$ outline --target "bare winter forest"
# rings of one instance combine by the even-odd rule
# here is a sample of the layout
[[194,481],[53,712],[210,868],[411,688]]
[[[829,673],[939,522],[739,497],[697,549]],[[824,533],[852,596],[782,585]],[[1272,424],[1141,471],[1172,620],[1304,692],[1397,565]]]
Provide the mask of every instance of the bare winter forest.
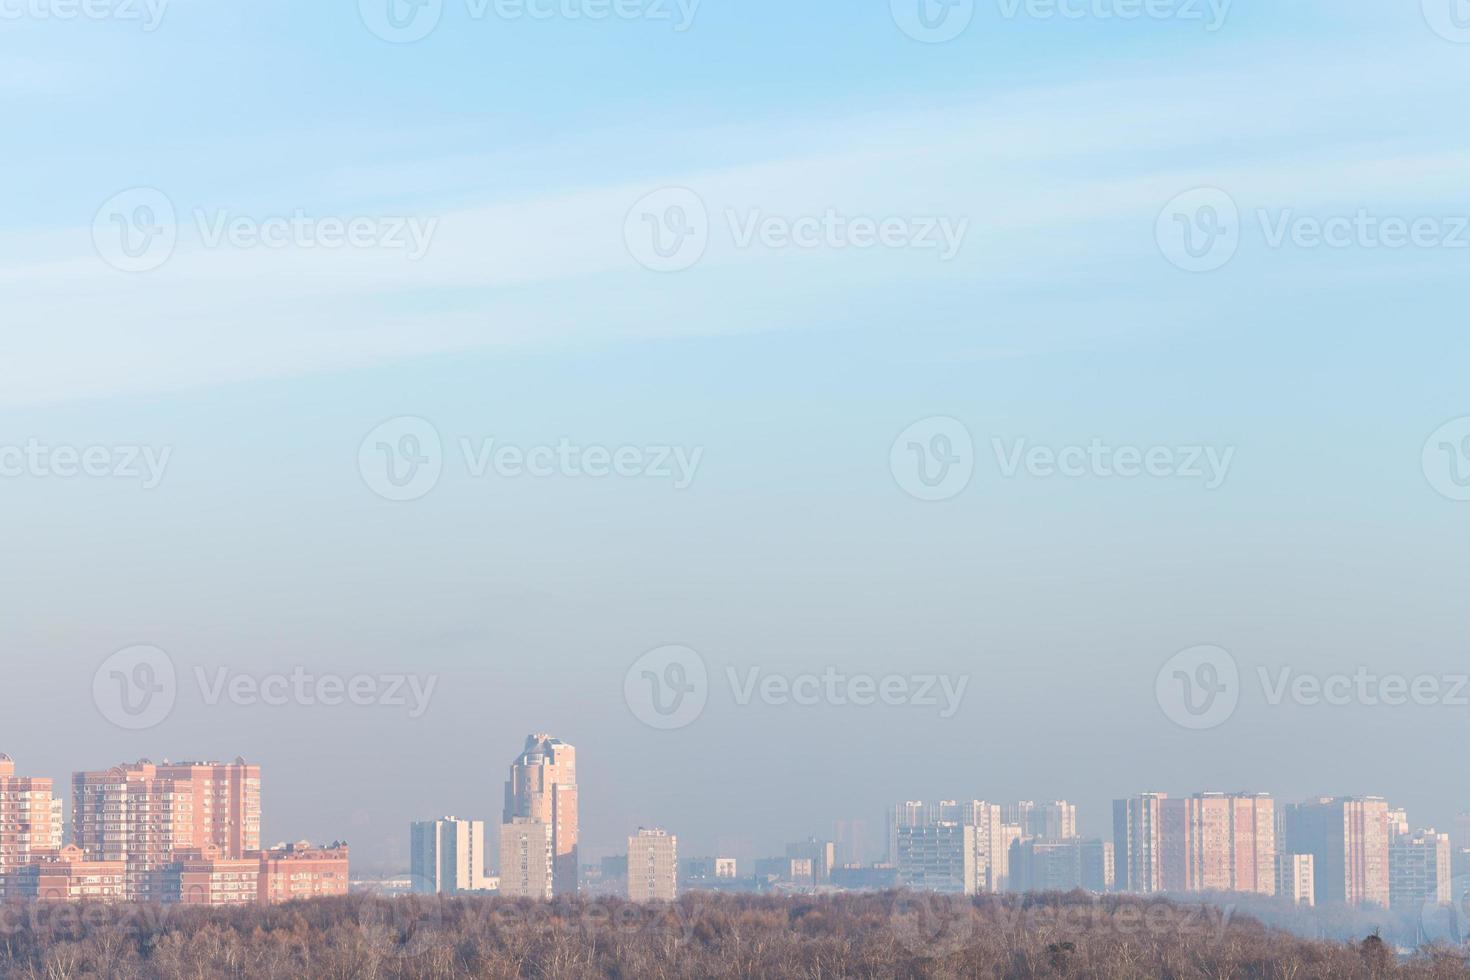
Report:
[[1101,980],[1342,980],[1348,978],[1470,978],[1464,956],[1447,948],[1426,948],[1404,957],[1376,936],[1335,943],[1304,940],[1214,907],[1130,898],[1099,900],[1079,894],[975,899],[904,893],[788,898],[691,894],[673,905],[637,906],[617,900],[575,900],[550,904],[474,898],[381,898],[365,895],[286,906],[225,911],[141,906],[7,906],[0,910],[0,976],[19,980],[268,978],[272,980],[450,980],[454,978],[618,978],[644,980],[769,977],[832,980],[839,978],[1097,978]]

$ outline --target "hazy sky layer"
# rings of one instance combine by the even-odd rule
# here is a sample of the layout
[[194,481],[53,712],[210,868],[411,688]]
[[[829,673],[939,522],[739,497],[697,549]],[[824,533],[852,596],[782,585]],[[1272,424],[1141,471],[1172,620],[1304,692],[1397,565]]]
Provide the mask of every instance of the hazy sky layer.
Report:
[[[611,852],[639,824],[667,825],[690,855],[745,836],[762,852],[860,816],[880,835],[883,806],[908,797],[1073,798],[1086,833],[1106,832],[1108,799],[1144,790],[1261,789],[1283,796],[1379,792],[1431,825],[1470,805],[1454,764],[1470,723],[1464,591],[1470,505],[1441,490],[1470,475],[1470,428],[1425,442],[1470,409],[1465,309],[1470,227],[1470,49],[1436,1],[1235,2],[1222,21],[1104,17],[1127,0],[1071,2],[1074,19],[989,0],[955,39],[930,45],[904,35],[888,2],[703,0],[684,32],[644,7],[636,20],[510,19],[446,0],[437,30],[413,44],[374,37],[356,4],[173,0],[152,32],[131,21],[40,19],[31,1],[0,23],[0,449],[32,445],[168,453],[155,487],[145,478],[0,475],[7,566],[0,603],[0,746],[28,773],[57,776],[137,758],[244,757],[265,766],[267,838],[349,838],[361,863],[406,864],[408,822],[447,813],[498,820],[504,771],[529,731],[550,731],[579,747],[584,848]],[[433,222],[427,250],[210,247],[210,227],[295,216]],[[750,677],[818,675],[963,682],[957,711],[934,705],[739,703]],[[821,218],[829,214],[965,229],[951,258],[938,249],[740,244],[750,220]],[[1014,454],[1093,444],[1229,456],[1220,479],[1005,473]],[[473,474],[488,439],[515,448],[624,447],[693,463],[692,477]],[[631,665],[667,644],[697,650],[708,671],[703,713],[674,731],[645,725],[624,694]],[[1198,731],[1177,723],[1155,683],[1171,656],[1202,644],[1227,649],[1238,668],[1233,715]],[[107,263],[105,203],[138,187],[160,191],[176,212],[177,243],[162,266],[129,274]],[[141,643],[167,651],[179,681],[174,709],[154,727],[129,732],[109,719],[107,658]],[[972,481],[939,503],[906,494],[899,433],[936,416],[958,421],[974,444]],[[1209,272],[1185,272],[1167,245],[1171,200],[1201,187],[1222,191],[1239,212],[1234,258]],[[434,684],[424,711],[393,704],[250,703],[249,683],[295,672]],[[691,191],[707,213],[708,247],[694,266],[662,274],[642,266],[637,204]],[[426,419],[443,444],[438,483],[418,500],[388,501],[373,466],[382,422]],[[1272,698],[1282,679],[1359,671],[1440,681],[1437,704]],[[1423,223],[1423,243],[1388,248],[1375,236],[1387,219]],[[1309,222],[1350,221],[1346,246],[1314,244]]]

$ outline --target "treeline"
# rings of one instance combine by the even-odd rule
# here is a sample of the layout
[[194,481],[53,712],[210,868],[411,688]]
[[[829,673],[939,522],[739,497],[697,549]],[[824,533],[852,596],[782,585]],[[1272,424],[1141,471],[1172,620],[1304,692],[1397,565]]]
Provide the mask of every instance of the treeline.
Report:
[[24,980],[264,978],[268,980],[508,980],[512,978],[611,978],[639,980],[906,978],[937,980],[952,978],[1096,978],[1100,980],[1347,980],[1351,978],[1470,978],[1465,957],[1447,948],[1430,948],[1402,957],[1375,935],[1342,944],[1301,939],[1215,907],[1135,898],[1068,895],[958,897],[897,893],[788,898],[694,893],[671,905],[637,906],[615,899],[579,899],[546,903],[478,898],[385,898],[363,895],[282,906],[221,910],[128,906],[0,906],[0,977]]

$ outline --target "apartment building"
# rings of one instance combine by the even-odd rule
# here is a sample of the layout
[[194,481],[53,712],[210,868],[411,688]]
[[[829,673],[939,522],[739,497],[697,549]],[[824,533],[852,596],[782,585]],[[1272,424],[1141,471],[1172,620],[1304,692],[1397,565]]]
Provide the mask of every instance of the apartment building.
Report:
[[54,795],[53,781],[49,778],[17,776],[15,761],[8,755],[0,754],[0,876],[29,864],[37,856],[59,852],[63,842],[62,801]]
[[579,835],[576,751],[574,747],[548,734],[529,735],[522,752],[513,762],[505,786],[503,823],[509,824],[518,819],[537,820],[546,825],[550,833],[553,852],[553,894],[575,894],[578,888],[578,843]]
[[87,861],[81,849],[73,845],[68,845],[53,852],[31,855],[28,863],[0,875],[0,893],[9,901],[48,903],[91,902],[102,903],[122,902],[126,895],[126,865],[122,862]]
[[1287,853],[1310,854],[1313,859],[1315,903],[1387,907],[1390,900],[1388,804],[1380,797],[1346,798],[1324,798],[1287,807],[1284,821]]
[[500,868],[500,895],[507,897],[522,897],[550,900],[554,893],[554,846],[551,828],[543,821],[525,817],[516,817],[501,825],[499,846]]
[[449,816],[438,820],[413,823],[410,834],[411,874],[416,892],[428,894],[451,894],[484,891],[489,887],[486,870],[485,827],[482,821],[464,820]]
[[1389,903],[1391,909],[1416,910],[1427,904],[1449,905],[1452,900],[1451,847],[1449,835],[1436,832],[1431,828],[1394,836],[1389,845]]
[[322,847],[303,841],[276,847],[260,852],[259,902],[268,905],[349,894],[349,847],[339,841]]
[[[660,828],[640,828],[636,834],[628,838],[628,898],[634,902],[662,901],[671,902],[677,898],[678,884],[677,837]],[[814,875],[811,859],[791,859],[805,863],[805,876]]]
[[183,853],[215,848],[222,859],[237,860],[260,848],[260,768],[238,760],[232,764],[210,763],[156,764],[144,760],[103,771],[73,773],[72,840],[91,861],[121,861],[127,865],[127,896],[130,901],[166,901],[178,892],[177,882],[166,888],[165,876]]

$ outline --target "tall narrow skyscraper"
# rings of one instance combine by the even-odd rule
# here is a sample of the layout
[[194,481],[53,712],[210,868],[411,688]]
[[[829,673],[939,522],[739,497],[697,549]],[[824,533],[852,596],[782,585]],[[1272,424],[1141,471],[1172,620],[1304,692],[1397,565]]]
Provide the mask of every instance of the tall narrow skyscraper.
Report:
[[1137,797],[1114,801],[1114,839],[1115,887],[1121,891],[1146,894],[1163,891],[1162,862],[1162,832],[1161,805],[1167,796],[1161,793],[1144,793]]
[[504,826],[518,819],[538,820],[548,827],[553,853],[553,891],[554,895],[575,894],[578,888],[578,798],[575,748],[548,734],[536,734],[528,736],[523,753],[512,763],[505,787]]

